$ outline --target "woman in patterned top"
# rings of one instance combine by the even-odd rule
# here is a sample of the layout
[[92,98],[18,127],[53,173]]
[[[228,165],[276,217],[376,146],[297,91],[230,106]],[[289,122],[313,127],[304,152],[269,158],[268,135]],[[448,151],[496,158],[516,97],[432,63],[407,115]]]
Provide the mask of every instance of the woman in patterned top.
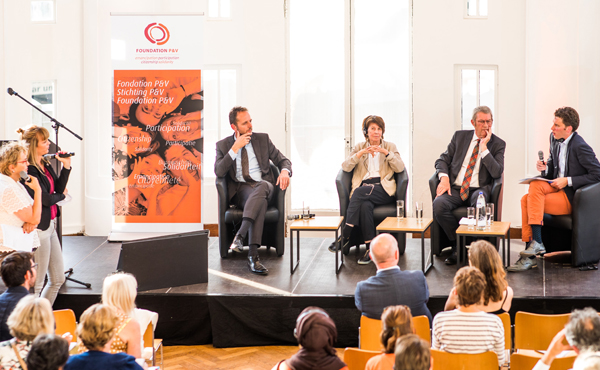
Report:
[[44,298],[35,298],[32,294],[21,299],[9,317],[7,323],[11,334],[14,338],[0,343],[0,368],[7,370],[21,370],[27,367],[22,366],[31,348],[34,339],[40,334],[50,334],[54,333],[54,319],[52,309],[48,300]]

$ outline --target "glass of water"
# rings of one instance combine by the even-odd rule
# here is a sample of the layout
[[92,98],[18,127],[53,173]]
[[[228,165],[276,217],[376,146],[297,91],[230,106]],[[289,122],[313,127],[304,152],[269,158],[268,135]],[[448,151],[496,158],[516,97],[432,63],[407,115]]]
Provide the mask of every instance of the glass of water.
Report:
[[495,206],[491,203],[487,203],[489,204],[486,204],[486,227],[489,229],[493,223],[494,207]]
[[396,207],[397,213],[397,218],[399,219],[403,219],[404,217],[404,200],[398,200],[396,201],[397,209]]
[[415,216],[417,220],[417,222],[421,222],[423,217],[423,203],[415,202]]
[[468,227],[469,230],[473,230],[474,229],[475,221],[475,208],[473,207],[468,207],[467,210],[467,217],[469,222]]

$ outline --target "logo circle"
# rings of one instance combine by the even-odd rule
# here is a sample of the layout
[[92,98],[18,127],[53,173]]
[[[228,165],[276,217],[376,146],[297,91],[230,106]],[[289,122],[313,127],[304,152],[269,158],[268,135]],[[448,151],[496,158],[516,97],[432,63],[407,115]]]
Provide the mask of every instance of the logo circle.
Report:
[[144,32],[145,36],[150,42],[154,44],[161,45],[165,44],[170,38],[170,34],[166,26],[162,24],[158,23],[151,23],[146,27]]

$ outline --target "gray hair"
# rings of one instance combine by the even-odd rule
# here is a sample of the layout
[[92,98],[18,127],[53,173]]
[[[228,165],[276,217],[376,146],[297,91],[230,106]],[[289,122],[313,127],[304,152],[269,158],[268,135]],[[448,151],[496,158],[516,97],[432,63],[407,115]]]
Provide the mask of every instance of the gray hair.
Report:
[[490,108],[486,106],[479,106],[473,109],[472,121],[475,122],[476,120],[477,113],[490,114],[492,120],[493,122],[493,116],[492,112]]
[[570,319],[566,326],[566,337],[569,344],[577,348],[581,352],[589,351],[594,352],[600,351],[600,317],[595,309],[588,307],[581,310],[574,310],[571,314]]

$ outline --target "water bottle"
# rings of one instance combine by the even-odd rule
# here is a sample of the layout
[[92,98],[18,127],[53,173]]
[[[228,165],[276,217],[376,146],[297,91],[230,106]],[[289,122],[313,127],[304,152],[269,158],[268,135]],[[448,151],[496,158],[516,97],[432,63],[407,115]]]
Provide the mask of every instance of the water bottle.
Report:
[[476,213],[475,217],[476,221],[476,228],[478,231],[482,231],[485,229],[486,223],[486,205],[485,198],[482,192],[479,192],[476,205]]

